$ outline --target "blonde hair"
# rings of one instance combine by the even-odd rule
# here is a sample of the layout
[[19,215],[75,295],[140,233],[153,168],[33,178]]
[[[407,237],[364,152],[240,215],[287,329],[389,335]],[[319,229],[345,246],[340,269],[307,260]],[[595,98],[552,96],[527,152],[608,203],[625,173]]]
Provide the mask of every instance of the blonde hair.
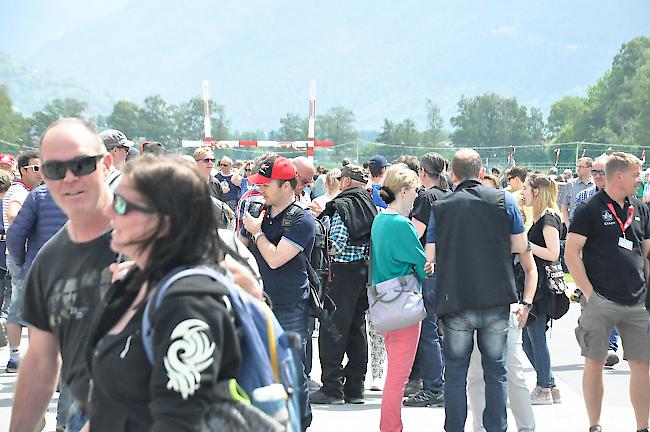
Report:
[[533,174],[527,177],[531,189],[539,191],[536,195],[533,193],[532,207],[533,211],[533,219],[538,220],[544,213],[548,211],[559,215],[559,209],[557,205],[558,188],[556,182],[552,180],[543,174]]
[[417,187],[420,183],[418,175],[406,165],[402,163],[398,163],[390,166],[387,170],[384,178],[382,187],[380,191],[380,195],[385,202],[388,203],[394,201],[395,197],[401,190],[403,188]]
[[627,171],[630,167],[635,166],[642,166],[641,161],[635,156],[631,154],[623,152],[613,152],[609,157],[606,162],[605,167],[606,175],[608,180],[613,179],[615,173]]
[[212,149],[209,147],[205,146],[199,148],[194,151],[192,157],[193,157],[195,161],[205,158],[209,153],[213,153]]
[[335,168],[331,170],[326,174],[324,181],[326,188],[330,191],[336,187],[337,183],[338,181],[339,183],[339,178],[341,175],[341,170],[337,168]]

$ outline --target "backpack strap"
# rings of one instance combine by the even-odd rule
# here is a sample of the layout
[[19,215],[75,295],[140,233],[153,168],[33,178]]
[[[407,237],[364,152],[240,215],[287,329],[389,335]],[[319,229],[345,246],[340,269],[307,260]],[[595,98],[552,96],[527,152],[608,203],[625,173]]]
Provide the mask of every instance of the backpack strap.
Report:
[[204,275],[209,277],[216,281],[220,281],[224,276],[208,266],[198,266],[194,267],[179,267],[173,270],[160,281],[156,290],[147,302],[142,321],[142,326],[141,331],[143,344],[149,363],[153,365],[154,356],[153,353],[153,315],[162,302],[168,289],[177,281],[183,278],[190,276]]

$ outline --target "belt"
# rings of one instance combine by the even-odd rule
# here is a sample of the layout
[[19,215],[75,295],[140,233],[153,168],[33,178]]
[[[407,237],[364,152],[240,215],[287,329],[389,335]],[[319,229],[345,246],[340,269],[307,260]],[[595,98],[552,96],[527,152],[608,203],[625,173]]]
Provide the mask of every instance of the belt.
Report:
[[331,265],[346,265],[365,266],[369,265],[369,260],[367,259],[361,259],[363,260],[358,260],[347,262],[343,262],[331,261]]

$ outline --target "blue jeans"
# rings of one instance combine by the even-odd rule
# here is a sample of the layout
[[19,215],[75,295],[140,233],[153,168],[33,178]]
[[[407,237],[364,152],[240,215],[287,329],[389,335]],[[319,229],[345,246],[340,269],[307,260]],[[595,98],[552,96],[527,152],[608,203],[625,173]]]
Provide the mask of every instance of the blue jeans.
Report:
[[540,313],[532,323],[524,328],[523,335],[523,349],[536,372],[537,376],[537,386],[544,388],[548,388],[555,387],[554,377],[551,370],[551,361],[546,336],[546,323],[548,319],[546,314]]
[[422,322],[417,354],[417,359],[420,373],[423,383],[423,388],[432,391],[441,391],[444,383],[443,375],[444,363],[440,338],[438,332],[437,316],[436,312],[437,302],[437,280],[435,275],[425,278],[422,282],[422,291],[424,303],[427,312],[427,316]]
[[300,390],[301,423],[303,431],[310,426],[312,420],[311,405],[310,407],[307,376],[305,371],[307,338],[311,337],[308,333],[308,327],[309,321],[307,300],[306,299],[295,305],[281,305],[274,307],[273,311],[278,321],[284,330],[297,333],[300,336],[302,344],[302,349],[300,353],[296,353],[296,357],[301,363],[297,366]]
[[443,317],[444,340],[445,376],[444,388],[445,396],[445,432],[463,432],[467,415],[467,405],[466,388],[468,368],[473,347],[475,330],[484,373],[486,405],[483,414],[483,425],[487,432],[504,432],[507,428],[506,402],[507,398],[506,381],[505,354],[509,315],[509,305],[489,309],[475,310],[466,310]]
[[609,348],[607,349],[614,351],[615,353],[618,349],[618,333],[616,328],[614,327],[610,333],[609,342]]
[[57,406],[56,422],[57,426],[65,426],[67,423],[67,419],[71,404],[73,400],[72,396],[67,385],[60,378],[59,385],[59,396]]
[[11,286],[11,276],[6,269],[0,269],[0,320],[6,321],[10,304],[12,291]]
[[79,403],[70,396],[71,401],[70,402],[69,408],[66,420],[67,422],[66,428],[66,432],[79,432],[83,427],[89,420],[89,416],[82,411]]

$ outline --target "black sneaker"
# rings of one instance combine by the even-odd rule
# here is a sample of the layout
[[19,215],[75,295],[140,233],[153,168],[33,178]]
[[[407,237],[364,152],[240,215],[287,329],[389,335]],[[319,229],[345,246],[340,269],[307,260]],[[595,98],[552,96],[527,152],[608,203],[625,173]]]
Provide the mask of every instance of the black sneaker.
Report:
[[592,426],[589,428],[589,432],[602,432],[602,427],[599,425],[594,425],[596,426]]
[[365,402],[365,400],[363,396],[350,396],[346,395],[344,399],[346,403],[351,404],[364,404]]
[[341,405],[345,403],[344,399],[339,397],[330,396],[324,393],[322,389],[310,394],[309,399],[312,404],[338,405]]
[[422,380],[420,379],[417,379],[413,380],[409,380],[405,388],[404,393],[404,397],[408,397],[418,392],[418,391],[422,390],[423,386]]
[[444,397],[443,393],[439,392],[435,392],[428,390],[423,389],[410,396],[403,400],[403,405],[411,407],[427,407],[431,406],[444,407]]

